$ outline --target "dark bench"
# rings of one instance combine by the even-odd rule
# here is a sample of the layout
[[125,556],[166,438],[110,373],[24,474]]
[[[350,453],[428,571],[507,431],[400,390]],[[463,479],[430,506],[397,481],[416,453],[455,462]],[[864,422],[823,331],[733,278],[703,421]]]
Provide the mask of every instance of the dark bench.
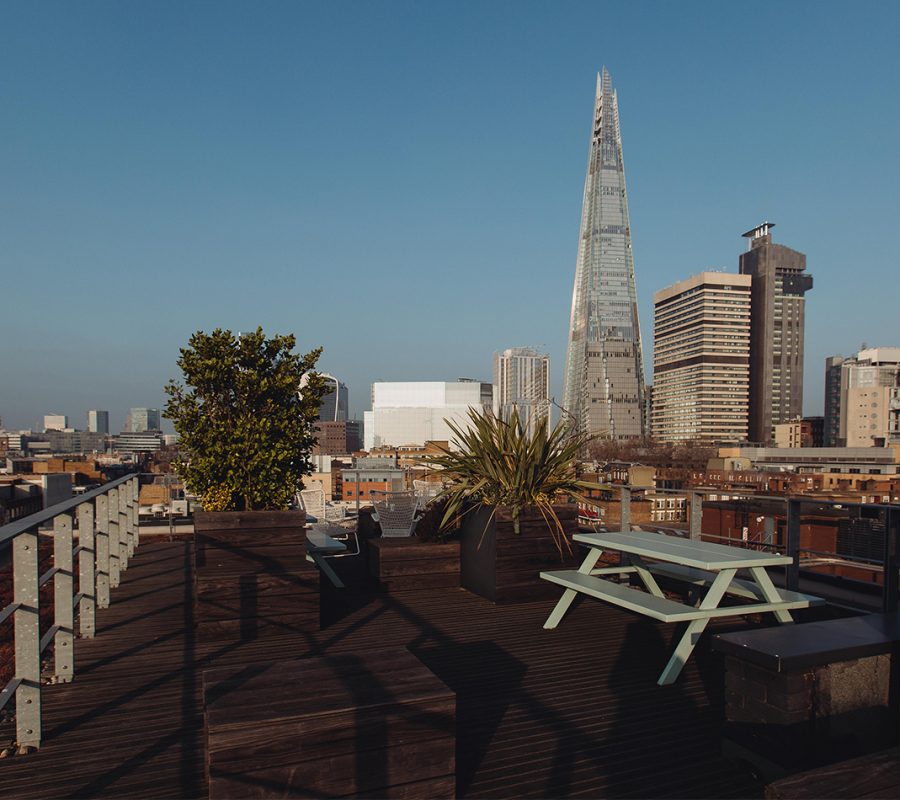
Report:
[[900,797],[900,746],[888,750],[793,775],[770,784],[766,787],[765,796],[768,800],[813,800],[819,798]]
[[900,649],[900,617],[896,613],[867,615],[722,634],[712,638],[712,649],[725,654],[726,720],[724,747],[726,754],[751,763],[765,781],[772,781],[794,772],[828,764],[884,748],[895,743],[896,723],[896,698],[891,698],[891,673],[900,667],[900,659],[894,658]]
[[794,671],[834,663],[891,653],[894,645],[900,641],[900,617],[896,614],[871,614],[860,616],[722,634],[713,637],[713,649],[730,656],[741,659],[777,673]]

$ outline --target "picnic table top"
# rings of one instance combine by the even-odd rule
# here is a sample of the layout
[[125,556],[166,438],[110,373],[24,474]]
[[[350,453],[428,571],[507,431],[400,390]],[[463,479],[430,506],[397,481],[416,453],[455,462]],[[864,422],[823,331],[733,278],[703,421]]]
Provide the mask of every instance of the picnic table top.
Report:
[[793,561],[789,556],[763,552],[698,540],[685,539],[644,531],[606,532],[586,534],[575,534],[574,541],[594,547],[610,549],[701,569],[717,571],[722,569],[764,567],[789,564]]

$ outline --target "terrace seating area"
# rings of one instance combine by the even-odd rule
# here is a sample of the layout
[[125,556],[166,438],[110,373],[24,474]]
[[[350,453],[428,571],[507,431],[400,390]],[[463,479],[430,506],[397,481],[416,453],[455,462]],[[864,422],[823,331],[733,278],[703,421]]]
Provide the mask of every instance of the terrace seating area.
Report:
[[[341,591],[325,583],[322,587],[321,631],[309,633],[284,625],[278,636],[202,643],[196,638],[193,542],[141,543],[108,608],[97,610],[97,638],[78,641],[74,683],[46,686],[43,693],[43,743],[35,753],[0,760],[0,795],[11,797],[208,797],[209,781],[201,676],[206,670],[296,659],[340,658],[359,653],[405,652],[413,655],[456,695],[455,797],[755,797],[764,790],[750,772],[720,755],[724,700],[723,658],[703,641],[674,686],[658,687],[655,678],[679,631],[598,602],[576,603],[558,631],[541,630],[553,600],[496,606],[459,588],[436,587],[426,592]],[[329,796],[366,793],[342,775]],[[745,620],[712,621],[713,632],[745,628]],[[12,725],[0,726],[4,743],[13,737]],[[264,795],[262,787],[248,785],[247,795]],[[334,562],[352,570],[352,558]],[[323,796],[311,786],[307,796]]]

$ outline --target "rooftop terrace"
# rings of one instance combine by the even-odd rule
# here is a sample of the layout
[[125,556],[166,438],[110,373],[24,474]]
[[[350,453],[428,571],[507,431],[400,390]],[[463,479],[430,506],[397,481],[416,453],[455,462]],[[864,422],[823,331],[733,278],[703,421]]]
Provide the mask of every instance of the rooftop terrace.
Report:
[[[755,615],[713,620],[674,686],[659,687],[656,681],[684,627],[662,624],[591,599],[577,601],[558,629],[543,629],[555,598],[500,605],[415,572],[413,581],[375,584],[365,558],[335,558],[320,573],[305,560],[296,520],[252,535],[237,529],[203,533],[204,549],[196,552],[192,537],[147,536],[137,523],[138,480],[128,476],[0,529],[0,620],[0,683],[11,678],[0,698],[0,713],[15,708],[16,720],[0,718],[0,792],[13,797],[195,797],[226,796],[221,770],[232,756],[249,771],[237,775],[248,796],[281,796],[285,786],[259,772],[256,754],[274,764],[267,726],[276,708],[299,694],[291,686],[257,681],[261,663],[294,661],[299,677],[353,662],[358,675],[367,655],[377,654],[389,680],[361,682],[343,694],[351,699],[339,738],[356,743],[354,766],[340,770],[329,756],[316,764],[321,781],[300,796],[380,796],[353,782],[366,771],[372,749],[371,697],[358,686],[375,686],[390,701],[400,702],[393,657],[437,677],[455,696],[455,723],[443,722],[447,759],[455,744],[455,778],[439,777],[459,797],[762,797],[763,784],[746,765],[723,757],[723,742],[740,717],[758,728],[752,707],[756,666],[735,666],[741,655],[722,656],[711,644],[712,634],[753,629],[769,621]],[[800,569],[802,553],[816,553],[801,544],[801,501],[787,499],[785,526],[772,532],[772,541],[747,541],[751,550],[787,552],[792,558],[778,581],[830,599],[824,617],[845,616],[873,601],[861,583]],[[899,521],[891,506],[859,506],[848,511],[874,522],[863,531],[884,541],[882,573],[881,608],[893,615],[865,652],[877,672],[896,649]],[[235,671],[214,691],[217,717],[231,727],[235,709],[250,709],[250,741],[209,751],[204,685],[214,667]],[[406,553],[435,546],[391,538],[368,543],[386,559],[396,544]],[[853,635],[831,640],[831,650],[849,659],[864,659]],[[814,763],[827,765],[876,748],[853,750],[838,739],[836,750]],[[687,539],[665,540],[680,553],[701,537],[699,505]],[[403,797],[428,796],[420,785],[393,783]],[[806,714],[784,696],[776,714]],[[218,589],[241,585],[239,620],[232,615],[238,596]],[[819,680],[820,672],[806,676],[769,676],[778,681]],[[339,589],[325,577],[333,568],[347,585]],[[797,612],[800,623],[821,615],[819,609]],[[791,629],[817,641],[811,625]],[[402,750],[413,740],[408,727],[398,741]],[[228,547],[205,551],[221,535]],[[361,523],[360,534],[373,535],[372,522]],[[820,693],[810,695],[813,723]],[[301,584],[304,594],[276,588]],[[291,745],[307,765],[308,750]],[[16,574],[11,597],[5,575]],[[793,751],[792,728],[782,728]],[[894,687],[888,709],[898,710]],[[527,569],[523,586],[532,597]]]
[[[332,620],[317,634],[294,634],[236,645],[198,647],[193,635],[192,548],[191,542],[142,543],[107,609],[97,612],[97,638],[78,642],[75,682],[44,688],[44,741],[37,752],[0,761],[0,795],[20,797],[206,797],[207,781],[200,680],[202,670],[215,666],[406,647],[457,693],[457,795],[461,797],[749,797],[761,795],[761,785],[720,755],[724,674],[718,656],[703,649],[689,663],[677,686],[657,688],[656,676],[670,649],[673,630],[596,602],[583,602],[556,631],[541,630],[551,602],[497,606],[457,588],[418,594],[355,596],[351,609],[332,604]],[[10,725],[2,730],[6,741],[13,737]]]

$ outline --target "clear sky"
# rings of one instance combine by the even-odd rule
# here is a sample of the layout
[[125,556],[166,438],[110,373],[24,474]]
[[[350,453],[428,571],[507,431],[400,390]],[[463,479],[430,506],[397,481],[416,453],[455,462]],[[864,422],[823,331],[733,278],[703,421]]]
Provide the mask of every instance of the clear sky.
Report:
[[776,222],[775,240],[807,253],[816,288],[807,295],[805,412],[821,413],[824,356],[853,353],[861,345],[900,345],[896,230],[900,216],[900,3],[894,2],[425,2],[51,2],[6,0],[0,8],[0,414],[6,427],[28,427],[55,410],[83,428],[86,408],[108,408],[117,431],[129,406],[161,406],[179,349],[194,330],[222,327],[296,333],[301,349],[324,346],[320,367],[346,380],[354,414],[368,408],[372,380],[490,378],[492,351],[531,343],[550,352],[554,392],[560,395],[596,72],[605,63],[618,91],[646,363],[652,364],[652,293],[705,268],[736,270],[742,232],[766,219]]

